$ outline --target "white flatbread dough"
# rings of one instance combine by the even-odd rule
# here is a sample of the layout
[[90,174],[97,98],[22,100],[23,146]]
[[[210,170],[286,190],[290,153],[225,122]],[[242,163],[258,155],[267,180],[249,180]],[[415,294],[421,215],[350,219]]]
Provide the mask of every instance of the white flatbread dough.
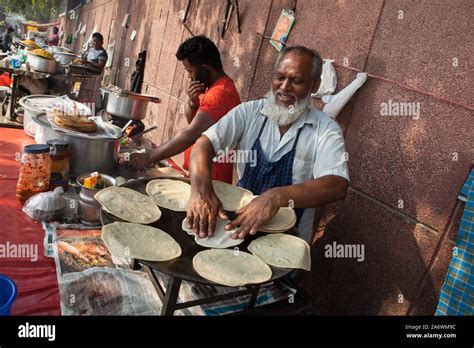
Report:
[[175,258],[181,255],[181,247],[169,234],[159,229],[149,226],[132,223],[114,222],[114,223],[104,226],[102,230],[102,239],[112,255],[122,257],[132,258],[153,261],[167,261]]
[[269,234],[252,241],[248,247],[248,250],[254,255],[260,258],[261,260],[270,265],[283,268],[297,268],[310,271],[311,267],[311,263],[310,248],[307,242],[298,237],[286,234]]
[[221,249],[236,246],[242,243],[245,239],[231,239],[232,234],[237,230],[235,229],[226,232],[224,228],[228,221],[217,218],[215,231],[212,237],[201,238],[196,234],[193,233],[192,230],[187,228],[187,221],[185,217],[182,224],[182,229],[190,235],[194,236],[196,243],[202,246],[210,248],[216,248]]
[[236,287],[251,284],[263,283],[271,279],[272,272],[269,266],[255,256],[245,252],[226,249],[210,249],[197,253],[193,259],[193,266],[197,273],[204,278],[219,284]]
[[157,221],[161,216],[161,212],[159,208],[151,198],[141,193],[128,188],[113,186],[104,189],[95,194],[94,198],[101,204],[104,209],[115,216],[127,221],[137,223],[148,224]]
[[214,190],[217,196],[222,203],[224,210],[229,211],[234,211],[238,210],[248,204],[249,201],[253,195],[251,191],[232,185],[223,182],[217,181],[213,181]]
[[187,183],[179,180],[165,179],[157,179],[149,182],[146,187],[146,191],[151,198],[155,201],[155,203],[161,207],[176,211],[183,212],[187,210],[187,206],[191,191],[191,186]]

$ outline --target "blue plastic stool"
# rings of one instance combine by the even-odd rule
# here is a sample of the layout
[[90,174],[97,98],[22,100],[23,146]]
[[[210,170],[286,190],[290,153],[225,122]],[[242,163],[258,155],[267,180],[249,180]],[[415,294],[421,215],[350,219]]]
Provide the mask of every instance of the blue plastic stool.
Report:
[[0,316],[7,316],[10,314],[10,310],[16,298],[17,294],[17,288],[15,282],[9,278],[1,274],[0,275]]

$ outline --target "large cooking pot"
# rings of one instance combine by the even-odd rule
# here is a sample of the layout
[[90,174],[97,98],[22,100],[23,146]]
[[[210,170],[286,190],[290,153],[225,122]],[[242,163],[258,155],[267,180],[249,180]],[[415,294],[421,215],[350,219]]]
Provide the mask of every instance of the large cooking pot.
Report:
[[49,140],[54,139],[62,139],[68,141],[71,152],[71,165],[70,170],[71,176],[76,177],[83,174],[97,171],[101,173],[112,174],[115,172],[117,167],[120,144],[122,137],[122,133],[121,129],[115,126],[110,126],[114,134],[114,138],[93,138],[85,134],[72,134],[53,129],[44,113],[33,117],[33,121],[43,128],[43,136],[40,143],[45,143]]
[[32,70],[52,74],[56,73],[57,69],[57,62],[53,59],[51,59],[51,60],[28,53],[27,58],[28,64]]
[[34,122],[32,120],[33,116],[39,115],[46,112],[47,108],[51,107],[57,99],[57,96],[45,95],[41,95],[36,95],[26,96],[20,99],[19,103],[22,107],[24,111],[23,126],[24,132],[31,137],[35,136],[41,128]]
[[119,93],[115,93],[104,87],[102,90],[107,96],[106,112],[110,114],[119,117],[135,120],[145,119],[147,107],[149,102],[157,103],[161,102],[159,98],[154,96],[139,94],[123,90]]

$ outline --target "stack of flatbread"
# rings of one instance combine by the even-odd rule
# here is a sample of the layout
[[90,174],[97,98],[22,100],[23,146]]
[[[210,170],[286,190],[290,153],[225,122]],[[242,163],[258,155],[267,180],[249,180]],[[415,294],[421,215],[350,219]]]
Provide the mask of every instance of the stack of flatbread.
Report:
[[158,206],[175,211],[183,212],[187,210],[187,206],[191,191],[191,186],[185,182],[179,180],[165,179],[157,179],[149,182],[146,187],[146,191],[148,194],[155,202]]
[[161,212],[159,208],[151,198],[141,193],[128,188],[112,186],[102,190],[95,194],[94,198],[100,203],[103,209],[115,216],[125,221],[144,224],[149,224],[158,220],[161,216]]
[[296,215],[293,209],[289,207],[281,207],[275,216],[269,221],[261,227],[260,226],[259,231],[270,233],[279,233],[284,232],[289,230],[295,226],[297,220]]
[[[281,207],[273,218],[264,225],[259,228],[259,231],[263,232],[272,233],[279,233],[287,231],[294,227],[296,223],[297,219],[296,215],[294,211],[291,207]],[[254,199],[259,196],[252,196],[250,197],[246,196],[243,202],[243,206],[247,205]]]
[[85,133],[91,133],[97,131],[97,123],[85,116],[77,115],[69,115],[64,113],[57,109],[51,111],[53,116],[52,120],[56,126],[63,128]]

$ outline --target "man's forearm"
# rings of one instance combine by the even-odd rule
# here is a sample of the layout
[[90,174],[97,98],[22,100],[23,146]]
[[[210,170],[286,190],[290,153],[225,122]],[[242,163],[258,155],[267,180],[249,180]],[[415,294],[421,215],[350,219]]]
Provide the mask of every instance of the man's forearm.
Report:
[[166,159],[172,157],[181,153],[191,146],[199,135],[196,135],[186,130],[183,130],[170,140],[154,149],[151,153],[150,158],[150,163],[155,163],[161,160]]
[[190,124],[195,116],[198,110],[198,108],[191,108],[189,104],[186,104],[185,109],[185,113],[188,124]]
[[287,186],[274,188],[267,191],[270,196],[274,198],[276,203],[279,207],[292,206],[295,208],[312,208],[325,205],[345,198],[349,184],[344,178],[334,175],[330,175],[315,180],[311,180],[298,184]]
[[86,64],[94,68],[102,70],[105,65],[105,63],[97,63],[89,61],[86,61]]
[[200,189],[204,187],[210,186],[212,183],[212,159],[215,155],[215,152],[211,142],[206,136],[201,136],[196,142],[191,153],[190,164],[190,170],[191,184],[192,188]]

